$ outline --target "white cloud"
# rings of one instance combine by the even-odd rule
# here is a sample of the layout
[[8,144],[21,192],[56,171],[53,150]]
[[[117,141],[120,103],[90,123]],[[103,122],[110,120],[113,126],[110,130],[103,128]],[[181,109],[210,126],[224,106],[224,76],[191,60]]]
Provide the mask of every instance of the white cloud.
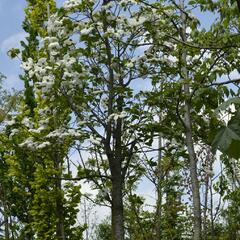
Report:
[[4,40],[3,41],[0,45],[0,51],[3,53],[5,53],[12,48],[19,48],[20,46],[20,41],[24,40],[27,35],[25,32],[20,32],[10,36]]

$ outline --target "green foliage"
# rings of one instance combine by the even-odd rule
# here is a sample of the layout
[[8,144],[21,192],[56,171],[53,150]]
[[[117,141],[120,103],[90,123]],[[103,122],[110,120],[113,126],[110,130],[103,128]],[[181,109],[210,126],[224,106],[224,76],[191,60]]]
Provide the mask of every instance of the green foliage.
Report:
[[[20,77],[24,83],[24,93],[10,95],[0,87],[0,180],[0,206],[6,226],[13,219],[17,222],[2,228],[6,239],[36,239],[41,240],[62,239],[79,240],[88,226],[77,221],[81,196],[81,186],[74,179],[70,166],[72,150],[77,150],[80,156],[81,163],[77,163],[77,179],[86,179],[98,193],[93,201],[113,207],[113,191],[115,178],[120,181],[121,199],[124,203],[125,240],[147,240],[156,238],[159,227],[161,240],[176,239],[192,239],[193,213],[197,210],[187,205],[193,200],[191,175],[190,154],[186,136],[190,129],[196,168],[196,181],[200,185],[196,191],[204,190],[200,200],[206,200],[202,214],[205,218],[204,227],[207,240],[214,233],[216,239],[237,239],[239,230],[239,165],[230,158],[239,159],[240,137],[239,91],[219,82],[220,78],[228,76],[239,67],[239,15],[236,2],[226,0],[216,1],[197,0],[189,1],[183,10],[177,2],[171,3],[164,1],[112,1],[101,6],[102,2],[86,0],[57,9],[55,0],[28,0],[23,28],[28,34],[20,49],[11,49],[7,54],[12,58],[17,57],[22,60],[23,73]],[[146,200],[135,192],[144,175],[150,180],[158,195],[155,206],[151,206],[151,210],[146,210]],[[211,142],[214,155],[218,149],[222,152],[221,163],[225,166],[217,176],[211,173],[214,164],[214,157],[197,150],[203,146],[210,150]],[[97,225],[96,240],[112,240],[112,226],[108,219]],[[202,25],[202,20],[192,16],[192,6],[208,16],[209,12],[216,13],[216,21],[206,30]],[[222,197],[226,207],[214,206],[213,194]],[[164,141],[163,146],[156,147],[156,139],[159,135]],[[231,117],[226,125],[221,118],[226,113]],[[189,115],[190,127],[186,123],[186,111]],[[183,24],[181,14],[187,18]],[[185,23],[187,32],[182,33]],[[155,224],[160,218],[160,225]],[[10,236],[6,230],[11,230]],[[234,103],[235,111],[231,108]],[[159,155],[156,160],[156,151]]]
[[96,229],[95,232],[96,238],[94,239],[99,240],[110,240],[112,239],[111,235],[112,237],[111,230],[111,225],[109,221],[109,219],[106,219],[104,220],[100,223],[98,224]]
[[10,58],[14,58],[18,56],[20,52],[20,50],[15,48],[13,48],[8,51],[8,56],[10,56]]
[[213,150],[219,149],[221,151],[227,154],[231,157],[239,159],[240,157],[239,149],[240,145],[240,124],[239,119],[240,113],[236,112],[234,116],[232,116],[230,121],[228,122],[227,126],[222,127],[217,134],[212,144],[213,146]]

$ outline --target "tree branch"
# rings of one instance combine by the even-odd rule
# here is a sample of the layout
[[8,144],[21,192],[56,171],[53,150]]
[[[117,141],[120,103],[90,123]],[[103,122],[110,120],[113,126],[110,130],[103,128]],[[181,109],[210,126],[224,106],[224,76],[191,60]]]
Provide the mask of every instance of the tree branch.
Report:
[[216,86],[228,84],[235,83],[240,83],[240,77],[239,79],[235,79],[222,82],[219,82],[213,83],[207,86],[207,87]]

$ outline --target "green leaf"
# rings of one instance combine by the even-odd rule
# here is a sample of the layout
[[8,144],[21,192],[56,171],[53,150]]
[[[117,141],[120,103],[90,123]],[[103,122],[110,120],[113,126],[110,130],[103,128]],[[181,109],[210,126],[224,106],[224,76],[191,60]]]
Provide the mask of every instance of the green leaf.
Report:
[[223,152],[225,153],[229,156],[237,159],[240,158],[240,150],[239,152],[240,146],[240,127],[239,123],[233,123],[235,122],[228,124],[229,125],[220,129],[220,130],[215,137],[212,144],[213,150],[215,153],[218,148],[221,152]]
[[16,48],[13,48],[8,51],[8,56],[12,58],[13,58],[17,57],[20,52],[20,50]]
[[219,106],[215,111],[217,113],[223,110],[225,110],[232,104],[240,104],[240,99],[239,97],[236,97],[232,98],[226,101]]
[[3,121],[6,116],[6,114],[4,110],[0,109],[0,122]]

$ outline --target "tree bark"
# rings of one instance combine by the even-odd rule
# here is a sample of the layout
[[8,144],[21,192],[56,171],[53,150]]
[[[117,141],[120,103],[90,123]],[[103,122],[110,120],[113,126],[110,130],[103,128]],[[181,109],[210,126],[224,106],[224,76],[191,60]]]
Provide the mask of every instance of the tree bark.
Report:
[[208,203],[209,181],[209,177],[207,174],[205,177],[205,192],[204,203],[203,218],[203,236],[204,240],[207,240],[207,229],[208,231],[207,224],[207,217]]
[[9,220],[7,210],[5,202],[4,204],[4,220],[5,224],[4,222],[5,230],[4,228],[5,232],[5,240],[9,240],[10,239],[9,224]]
[[[199,188],[199,182],[197,172],[197,159],[194,147],[192,128],[191,117],[191,104],[189,99],[190,91],[190,87],[188,83],[184,83],[183,90],[186,98],[184,108],[185,111],[184,116],[184,120],[185,134],[186,138],[185,139],[188,153],[189,157],[189,161],[190,173],[192,189],[193,204],[194,226],[194,231],[193,240],[201,240],[202,236],[201,209],[200,197]],[[187,42],[186,31],[186,15],[184,12],[184,0],[180,0],[180,6],[182,10],[181,13],[182,27],[182,31],[181,33],[183,42]],[[182,65],[181,74],[185,82],[189,81],[188,80],[188,71],[186,67],[187,62],[186,60],[187,56],[187,52],[185,46],[183,46],[182,55]]]
[[57,239],[64,240],[65,240],[64,222],[64,214],[62,198],[61,193],[61,180],[59,177],[57,180],[56,186],[57,190],[56,207],[56,212],[57,222],[56,231]]
[[4,217],[3,215],[4,221],[4,232],[5,240],[9,240],[10,238],[10,227],[9,223],[8,208],[7,204],[6,195],[4,187],[2,187],[1,190],[2,190],[3,202],[3,209],[4,215],[3,213]]
[[[197,173],[197,162],[196,155],[194,149],[191,126],[190,110],[190,106],[186,101],[185,108],[185,125],[186,143],[189,156],[190,173],[192,189],[193,203],[194,224],[194,235],[193,239],[196,240],[200,240],[201,238],[201,207],[200,202],[199,183]],[[186,90],[186,85],[185,88],[185,93],[187,93]]]
[[[122,163],[124,158],[122,150],[122,119],[118,119],[116,127],[113,131],[113,138],[115,143],[113,146],[113,159],[110,160],[110,166],[112,178],[112,226],[113,240],[124,240],[124,218],[123,195],[123,191],[124,177],[122,171]],[[121,113],[122,109],[123,100],[121,96],[119,96],[117,100],[117,106],[119,113],[120,111]]]
[[[158,146],[159,150],[158,151],[158,156],[157,175],[157,194],[156,213],[156,222],[155,226],[156,240],[160,240],[161,239],[161,235],[162,215],[162,179],[163,181],[162,172],[162,151],[161,149],[163,145],[162,142],[162,138],[160,134],[158,141]],[[159,123],[161,118],[159,115]]]
[[214,208],[213,203],[213,189],[212,182],[211,180],[210,187],[210,210],[211,226],[211,238],[214,239],[214,221],[213,206]]
[[[61,240],[65,240],[64,220],[64,216],[63,201],[61,192],[62,190],[61,176],[59,172],[58,175],[56,177],[55,188],[56,186],[56,216],[57,220],[56,227],[56,235],[57,239]],[[62,170],[61,169],[61,160],[58,153],[55,153],[55,169],[58,171]]]
[[124,238],[124,228],[123,209],[123,195],[122,191],[123,185],[122,181],[121,176],[116,176],[119,174],[115,174],[117,175],[113,177],[112,184],[112,230],[113,240],[123,240]]

